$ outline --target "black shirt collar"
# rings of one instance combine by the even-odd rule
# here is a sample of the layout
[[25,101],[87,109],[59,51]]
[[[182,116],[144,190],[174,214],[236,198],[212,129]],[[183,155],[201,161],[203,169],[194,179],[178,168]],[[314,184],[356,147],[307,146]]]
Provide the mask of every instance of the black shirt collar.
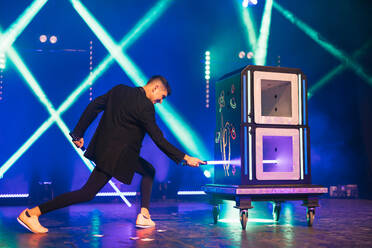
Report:
[[146,97],[146,95],[145,91],[143,87],[138,87],[141,93],[143,93]]

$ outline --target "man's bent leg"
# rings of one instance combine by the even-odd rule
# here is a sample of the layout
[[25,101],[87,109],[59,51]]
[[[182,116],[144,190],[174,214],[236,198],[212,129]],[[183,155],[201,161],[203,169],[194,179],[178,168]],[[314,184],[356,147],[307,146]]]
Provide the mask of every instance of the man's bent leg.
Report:
[[41,214],[44,214],[54,210],[69,206],[74,204],[88,201],[92,200],[95,196],[112,177],[96,167],[92,172],[85,185],[81,189],[63,194],[58,196],[52,200],[42,204],[39,207]]
[[79,190],[63,194],[57,197],[52,200],[42,204],[32,209],[26,209],[21,213],[17,219],[19,223],[32,232],[37,233],[45,233],[49,230],[45,228],[38,222],[38,217],[42,214],[74,204],[81,202],[88,201],[92,199],[111,178],[111,177],[99,169],[95,168],[91,174],[88,180],[84,186]]
[[155,174],[155,170],[151,164],[142,158],[139,158],[140,166],[140,167],[136,169],[136,172],[140,174],[142,176],[141,185],[141,212],[137,217],[136,226],[139,227],[145,228],[153,226],[155,226],[155,223],[151,220],[149,212],[149,208],[152,189],[153,182]]
[[141,168],[139,168],[135,171],[138,173],[142,176],[140,191],[141,191],[141,208],[144,208],[149,209],[151,195],[154,177],[155,175],[155,170],[153,166],[148,162],[142,158],[139,158],[140,164],[141,164]]

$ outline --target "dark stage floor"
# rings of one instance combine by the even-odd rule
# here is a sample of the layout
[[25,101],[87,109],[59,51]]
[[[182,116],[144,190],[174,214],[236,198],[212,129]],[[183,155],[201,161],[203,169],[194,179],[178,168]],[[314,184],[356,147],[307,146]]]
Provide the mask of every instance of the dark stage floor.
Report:
[[[313,228],[307,226],[305,214],[306,209],[301,206],[301,202],[288,202],[283,204],[281,218],[277,223],[273,222],[271,216],[271,204],[264,202],[254,203],[254,208],[249,211],[249,222],[246,230],[242,231],[238,217],[238,210],[232,208],[232,202],[224,205],[221,210],[221,221],[216,225],[212,224],[211,206],[205,203],[200,203],[196,201],[180,202],[165,201],[152,203],[152,216],[157,224],[156,228],[140,230],[135,228],[135,220],[137,212],[137,207],[128,208],[122,204],[87,204],[79,205],[49,213],[41,218],[41,223],[49,228],[49,233],[44,235],[32,234],[17,223],[16,216],[25,207],[0,207],[0,247],[372,247],[372,201],[362,200],[351,200],[321,199],[321,208],[317,208],[316,217]],[[132,239],[138,237],[137,241]]]

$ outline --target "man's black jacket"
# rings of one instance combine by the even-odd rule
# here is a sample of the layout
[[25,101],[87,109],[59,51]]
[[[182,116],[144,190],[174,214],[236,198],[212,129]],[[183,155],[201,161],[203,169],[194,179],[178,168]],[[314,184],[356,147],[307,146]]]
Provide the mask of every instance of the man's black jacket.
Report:
[[72,132],[74,136],[83,137],[85,132],[88,127],[101,111],[104,111],[101,119],[93,137],[85,153],[85,157],[95,162],[97,167],[126,184],[130,184],[137,166],[139,166],[139,156],[140,150],[144,136],[147,132],[159,148],[169,157],[177,163],[182,161],[185,154],[169,143],[164,137],[162,132],[156,124],[154,104],[147,98],[142,88],[134,88],[123,85],[118,85],[113,88],[107,93],[94,99],[86,108],[75,128]]

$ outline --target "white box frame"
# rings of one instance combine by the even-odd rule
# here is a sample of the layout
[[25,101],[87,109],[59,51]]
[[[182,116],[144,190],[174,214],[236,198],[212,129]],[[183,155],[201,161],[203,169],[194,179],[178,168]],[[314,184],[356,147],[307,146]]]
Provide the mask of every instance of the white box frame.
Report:
[[[257,180],[300,180],[300,133],[298,129],[261,128],[257,128],[256,131],[256,176]],[[288,136],[292,136],[292,144],[293,168],[293,172],[264,172],[263,167],[263,136],[281,136],[279,137]]]
[[[298,74],[284,73],[271,72],[259,71],[254,71],[254,104],[255,122],[261,124],[278,124],[299,125],[299,108],[298,104],[299,100],[298,79]],[[291,107],[292,117],[262,116],[261,101],[261,80],[266,80],[264,79],[268,80],[289,81],[291,85]]]

